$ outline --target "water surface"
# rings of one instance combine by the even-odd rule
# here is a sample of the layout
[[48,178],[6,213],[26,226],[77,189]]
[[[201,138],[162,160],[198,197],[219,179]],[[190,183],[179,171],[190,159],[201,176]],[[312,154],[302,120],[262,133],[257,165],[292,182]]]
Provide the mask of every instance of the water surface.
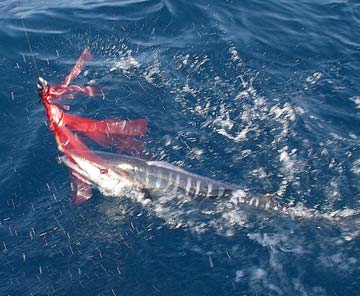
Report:
[[[0,189],[0,295],[344,295],[354,295],[360,288],[359,198],[360,194],[360,83],[360,5],[355,1],[298,0],[238,1],[87,1],[22,1],[6,0],[0,3],[0,72],[2,79],[0,93]],[[67,169],[55,162],[58,152],[35,88],[36,79],[40,74],[51,83],[60,83],[85,47],[95,56],[77,82],[82,84],[91,81],[103,86],[105,97],[89,98],[80,97],[71,103],[72,114],[101,119],[119,117],[131,119],[147,116],[149,120],[149,132],[146,138],[146,152],[157,160],[164,160],[205,176],[241,185],[258,194],[275,193],[286,203],[319,211],[326,219],[305,218],[299,219],[243,209],[230,209],[203,201],[191,201],[165,196],[147,205],[133,195],[119,199],[103,198],[97,191],[93,200],[77,208],[69,204],[70,193]],[[31,51],[24,31],[29,37]]]

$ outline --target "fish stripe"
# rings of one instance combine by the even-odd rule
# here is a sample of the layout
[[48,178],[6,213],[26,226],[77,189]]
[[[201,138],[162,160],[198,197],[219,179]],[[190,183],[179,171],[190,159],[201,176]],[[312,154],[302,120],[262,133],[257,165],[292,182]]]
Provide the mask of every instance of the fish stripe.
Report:
[[178,173],[176,176],[176,179],[174,187],[172,191],[172,194],[176,194],[178,190],[180,182],[180,176]]
[[196,185],[196,189],[195,194],[198,195],[199,195],[200,191],[200,189],[201,181],[199,180],[197,180]]
[[166,190],[171,186],[172,182],[173,173],[171,171],[169,174],[168,182],[165,189]]
[[213,187],[213,183],[209,182],[208,187],[208,188],[207,192],[206,197],[210,197],[212,192]]
[[265,210],[268,210],[270,207],[270,201],[269,201],[267,202],[266,202],[265,206]]
[[162,171],[163,170],[159,169],[157,171],[157,178],[155,186],[158,190],[161,186],[162,176]]
[[187,177],[186,193],[186,195],[189,195],[191,187],[191,177]]
[[150,180],[150,171],[149,173],[150,168],[148,167],[146,167],[145,172],[145,181],[147,186],[149,186]]
[[221,187],[219,187],[218,191],[218,195],[216,196],[221,197],[222,197],[225,191],[225,188]]

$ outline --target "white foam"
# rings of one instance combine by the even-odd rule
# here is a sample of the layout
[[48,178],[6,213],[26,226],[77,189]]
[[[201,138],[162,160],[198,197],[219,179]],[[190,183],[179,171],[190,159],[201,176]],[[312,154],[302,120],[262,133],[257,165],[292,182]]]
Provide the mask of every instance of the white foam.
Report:
[[355,160],[352,165],[351,170],[353,173],[360,176],[360,159],[356,160]]
[[132,56],[132,52],[133,51],[129,50],[117,61],[113,63],[109,70],[111,72],[119,70],[124,70],[122,71],[127,72],[132,69],[141,67],[140,66],[140,63]]
[[360,109],[360,96],[353,96],[355,97],[351,97],[350,100],[354,102],[355,104],[356,109]]
[[243,279],[245,275],[243,270],[237,270],[235,274],[235,280],[234,280],[235,282],[239,282]]
[[306,82],[310,84],[310,85],[314,85],[315,84],[322,78],[323,78],[324,75],[320,72],[316,72],[306,78]]

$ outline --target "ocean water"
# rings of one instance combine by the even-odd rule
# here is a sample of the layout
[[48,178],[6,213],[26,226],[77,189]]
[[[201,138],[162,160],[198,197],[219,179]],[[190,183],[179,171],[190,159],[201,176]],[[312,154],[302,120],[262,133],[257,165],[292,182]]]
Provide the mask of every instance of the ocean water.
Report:
[[[2,0],[0,8],[0,295],[356,295],[360,288],[360,17],[360,3],[351,0],[185,1],[180,0],[74,1]],[[85,47],[95,56],[77,80],[78,84],[92,82],[103,87],[104,95],[93,98],[79,97],[71,103],[71,113],[92,118],[149,118],[149,130],[146,140],[146,153],[153,159],[166,161],[202,175],[241,185],[257,194],[273,193],[298,210],[300,218],[240,208],[230,209],[214,200],[189,201],[175,196],[164,196],[145,204],[135,196],[104,198],[98,191],[92,200],[80,206],[71,206],[68,171],[54,161],[58,152],[35,87],[39,74],[54,84],[61,82]],[[311,211],[321,213],[316,218]]]

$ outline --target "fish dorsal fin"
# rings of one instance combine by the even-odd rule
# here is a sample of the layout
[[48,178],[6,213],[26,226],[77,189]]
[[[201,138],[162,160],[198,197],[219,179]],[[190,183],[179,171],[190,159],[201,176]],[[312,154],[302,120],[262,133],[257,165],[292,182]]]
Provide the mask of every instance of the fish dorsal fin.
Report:
[[148,161],[147,164],[151,166],[155,166],[165,168],[171,170],[176,171],[181,173],[190,174],[189,172],[174,165],[170,164],[166,162],[160,161]]

